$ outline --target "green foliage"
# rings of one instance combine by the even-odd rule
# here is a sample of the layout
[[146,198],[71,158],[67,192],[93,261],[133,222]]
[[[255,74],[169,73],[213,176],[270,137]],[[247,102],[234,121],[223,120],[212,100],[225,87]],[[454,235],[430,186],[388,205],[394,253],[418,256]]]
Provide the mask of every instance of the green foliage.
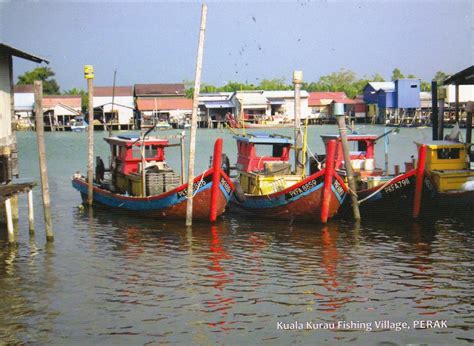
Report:
[[430,82],[426,82],[422,81],[420,85],[420,90],[423,91],[427,91],[427,92],[431,91],[431,84]]
[[60,93],[60,88],[58,84],[54,78],[50,78],[56,74],[48,67],[38,67],[33,70],[25,72],[24,74],[19,76],[18,79],[17,85],[21,85],[34,84],[34,81],[38,80],[43,82],[43,93],[47,95],[52,95]]
[[395,68],[394,70],[393,68],[391,80],[394,81],[396,80],[405,78],[403,74],[402,74],[400,69],[399,68]]
[[442,71],[437,71],[434,77],[434,80],[436,80],[438,84],[439,85],[443,83],[444,79],[445,79],[450,75]]
[[88,107],[88,93],[82,89],[78,88],[73,88],[64,92],[64,95],[81,95],[81,109],[84,114],[87,111]]
[[[314,81],[304,82],[301,89],[309,92],[318,91],[334,91],[345,92],[348,97],[353,98],[363,93],[363,88],[370,82],[384,82],[385,78],[377,72],[370,77],[366,76],[359,78],[354,71],[346,69],[339,69],[341,70],[320,77],[318,81]],[[223,86],[218,87],[211,85],[203,84],[201,88],[201,92],[232,92],[244,90],[293,90],[293,85],[287,83],[284,77],[272,79],[262,79],[258,85],[229,81]],[[405,78],[399,67],[392,70],[392,81]],[[187,97],[192,98],[193,92],[193,83],[185,81]],[[431,91],[431,83],[422,81],[420,87],[421,91]],[[441,82],[449,75],[441,71],[438,71],[434,77]],[[418,78],[413,74],[409,74],[406,78]]]

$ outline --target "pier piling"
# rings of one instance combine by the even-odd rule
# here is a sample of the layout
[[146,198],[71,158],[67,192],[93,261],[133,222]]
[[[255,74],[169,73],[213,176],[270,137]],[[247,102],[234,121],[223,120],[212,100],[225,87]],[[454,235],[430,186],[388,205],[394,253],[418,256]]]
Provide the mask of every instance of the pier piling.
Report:
[[93,98],[93,83],[94,73],[92,65],[85,65],[84,68],[84,75],[87,80],[88,92],[88,120],[89,124],[88,129],[88,169],[87,173],[88,189],[88,195],[87,202],[90,207],[93,203],[93,163],[94,141],[94,121]]
[[34,216],[33,197],[33,191],[30,189],[27,194],[28,204],[28,214],[29,228],[29,232],[30,236],[34,235],[35,226],[34,223]]
[[301,87],[303,80],[303,76],[302,71],[294,71],[293,75],[294,93],[294,123],[295,155],[295,175],[302,175],[304,170],[302,154],[302,146],[303,144],[301,130]]
[[44,122],[42,102],[43,94],[43,88],[42,81],[35,81],[34,84],[35,106],[36,128],[37,141],[39,161],[43,205],[46,236],[47,241],[53,241],[54,237],[53,233],[50,203],[49,187],[47,171],[46,152],[44,138]]

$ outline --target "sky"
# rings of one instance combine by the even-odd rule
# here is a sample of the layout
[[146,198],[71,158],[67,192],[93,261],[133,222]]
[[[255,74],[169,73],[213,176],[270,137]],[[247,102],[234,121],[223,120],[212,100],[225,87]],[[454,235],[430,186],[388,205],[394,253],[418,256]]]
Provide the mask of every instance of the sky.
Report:
[[[396,1],[317,1],[301,0],[280,2],[258,1],[209,2],[202,74],[202,82],[219,86],[234,81],[256,84],[262,79],[285,78],[289,84],[294,70],[301,70],[306,82],[317,81],[321,76],[343,69],[353,70],[360,77],[380,74],[389,80],[393,69],[398,67],[405,75],[412,74],[429,82],[438,70],[455,73],[473,64],[474,52],[474,0]],[[112,85],[114,70],[118,70],[116,85],[131,85],[141,83],[176,83],[194,80],[201,10],[201,2],[83,2],[23,1],[5,2],[0,0],[0,41],[48,60],[62,91],[75,87],[86,89],[86,82],[83,76],[83,65],[90,64],[94,65],[96,86]],[[15,82],[18,75],[40,65],[15,58],[14,63]]]

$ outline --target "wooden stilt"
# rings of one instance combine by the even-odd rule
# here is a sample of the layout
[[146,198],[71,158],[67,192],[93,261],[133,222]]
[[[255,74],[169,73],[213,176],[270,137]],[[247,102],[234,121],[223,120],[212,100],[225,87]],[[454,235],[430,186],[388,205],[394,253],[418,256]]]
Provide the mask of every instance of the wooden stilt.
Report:
[[52,224],[50,204],[49,187],[47,171],[46,154],[44,139],[44,124],[42,102],[43,88],[42,81],[34,81],[35,101],[35,108],[37,132],[36,130],[37,137],[38,155],[39,157],[40,173],[43,205],[46,236],[47,241],[53,241],[54,239]]
[[198,105],[201,80],[201,75],[203,54],[207,15],[207,5],[203,3],[202,7],[199,40],[196,67],[193,101],[192,118],[190,134],[190,148],[189,152],[188,175],[187,200],[186,217],[186,226],[192,226],[193,199],[193,190],[194,172],[195,146],[197,127]]
[[29,231],[30,235],[33,235],[34,233],[35,228],[34,219],[34,215],[33,196],[33,191],[30,189],[27,194],[28,202],[28,215],[29,227]]
[[10,198],[5,200],[5,207],[8,235],[8,242],[11,244],[15,243],[15,239],[13,222],[12,213],[11,202]]

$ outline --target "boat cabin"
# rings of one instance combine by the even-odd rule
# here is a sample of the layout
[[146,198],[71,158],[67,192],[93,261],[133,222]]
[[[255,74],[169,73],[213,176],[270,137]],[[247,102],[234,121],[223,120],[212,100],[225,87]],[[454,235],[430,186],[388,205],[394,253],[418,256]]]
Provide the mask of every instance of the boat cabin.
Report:
[[[362,135],[356,134],[347,135],[350,149],[356,149],[350,151],[350,157],[354,173],[362,177],[373,176],[379,176],[383,174],[382,169],[376,168],[375,161],[375,147],[376,141],[380,136],[366,134]],[[327,151],[327,145],[330,140],[337,140],[337,145],[335,161],[335,169],[344,169],[344,157],[341,139],[339,135],[323,135],[321,136]]]
[[294,142],[291,138],[278,135],[260,134],[234,135],[237,142],[237,146],[238,154],[236,168],[239,174],[239,182],[244,192],[248,194],[259,195],[267,194],[279,191],[294,184],[302,178],[292,174],[290,161],[290,151]]
[[[103,138],[110,146],[111,152],[111,188],[117,192],[134,196],[143,196],[142,153],[141,155],[142,141],[139,136],[127,135],[123,135],[115,137]],[[145,178],[145,196],[156,195],[173,189],[180,185],[180,177],[165,163],[165,147],[175,146],[168,143],[168,140],[154,137],[147,137],[144,142]]]
[[460,190],[462,186],[470,177],[474,177],[474,171],[470,170],[467,147],[464,143],[459,143],[443,140],[436,140],[427,142],[416,142],[417,146],[426,145],[427,149],[426,155],[425,168],[430,175],[436,187],[437,191],[442,192]]
[[[138,172],[140,171],[141,163],[142,162],[141,149],[142,142],[139,136],[127,135],[121,135],[123,136],[112,137],[103,139],[110,145],[111,153],[111,162],[115,164],[117,171],[123,174],[128,174]],[[169,145],[168,140],[156,138],[150,138],[144,140],[145,148],[144,153],[146,164],[155,164],[159,162],[165,161],[164,148]]]

